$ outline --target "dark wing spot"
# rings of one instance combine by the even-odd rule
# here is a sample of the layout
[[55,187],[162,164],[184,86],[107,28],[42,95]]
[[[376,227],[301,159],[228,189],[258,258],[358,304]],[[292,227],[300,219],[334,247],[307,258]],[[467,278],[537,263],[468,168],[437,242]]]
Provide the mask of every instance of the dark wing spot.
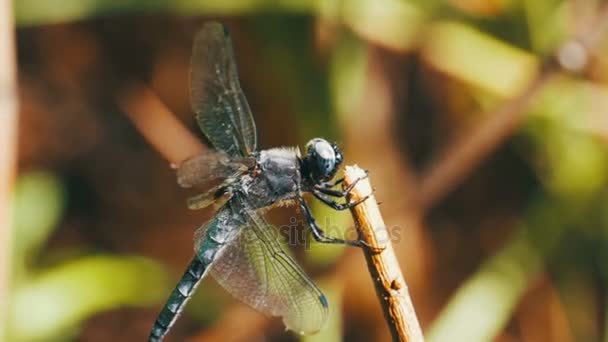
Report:
[[328,303],[326,298],[322,293],[319,297],[319,299],[321,303],[324,306],[322,307],[328,308]]

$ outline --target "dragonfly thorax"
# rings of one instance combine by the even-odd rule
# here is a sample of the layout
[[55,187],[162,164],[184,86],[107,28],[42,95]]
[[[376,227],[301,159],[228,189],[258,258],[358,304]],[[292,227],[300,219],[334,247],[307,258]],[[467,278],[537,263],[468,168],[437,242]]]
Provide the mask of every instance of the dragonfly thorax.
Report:
[[303,176],[309,181],[313,183],[319,183],[332,179],[337,172],[343,160],[342,152],[336,144],[331,144],[326,140],[319,138],[314,138],[307,143],[306,148],[306,154],[302,161]]
[[256,157],[256,168],[249,173],[241,177],[240,185],[241,191],[244,191],[250,202],[255,208],[261,208],[274,205],[288,199],[292,199],[296,197],[300,184],[300,166],[297,151],[292,148],[271,148],[273,149],[263,150],[258,153]]

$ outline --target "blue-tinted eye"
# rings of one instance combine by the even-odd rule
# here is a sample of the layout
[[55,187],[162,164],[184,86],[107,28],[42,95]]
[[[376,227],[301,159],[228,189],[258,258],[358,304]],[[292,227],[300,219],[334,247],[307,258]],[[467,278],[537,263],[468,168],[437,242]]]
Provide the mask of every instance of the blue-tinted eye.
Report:
[[320,176],[326,177],[332,175],[336,166],[336,154],[333,146],[326,141],[322,139],[317,138],[312,140],[308,143],[307,148],[308,154],[311,160],[315,165],[315,173]]
[[322,158],[318,158],[317,161],[319,170],[322,175],[327,175],[331,174],[335,166],[335,160],[334,158],[326,159]]

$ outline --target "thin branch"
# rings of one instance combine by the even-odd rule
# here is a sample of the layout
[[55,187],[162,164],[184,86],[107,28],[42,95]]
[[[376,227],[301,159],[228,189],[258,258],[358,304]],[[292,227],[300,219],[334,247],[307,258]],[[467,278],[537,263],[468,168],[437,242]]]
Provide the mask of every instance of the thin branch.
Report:
[[425,341],[409,294],[408,287],[405,281],[391,243],[389,235],[372,192],[372,188],[369,181],[365,176],[367,172],[356,166],[346,166],[344,188],[360,179],[350,194],[349,201],[356,201],[370,195],[367,200],[351,209],[352,214],[361,239],[371,246],[371,249],[363,248],[370,274],[394,341],[417,342]]
[[14,42],[14,27],[12,5],[11,0],[0,0],[0,51],[0,188],[0,341],[6,337],[6,331],[1,327],[6,327],[6,314],[8,310],[11,264],[11,253],[12,231],[10,201],[13,189],[16,166],[17,132],[17,122],[18,118],[16,88],[16,68]]

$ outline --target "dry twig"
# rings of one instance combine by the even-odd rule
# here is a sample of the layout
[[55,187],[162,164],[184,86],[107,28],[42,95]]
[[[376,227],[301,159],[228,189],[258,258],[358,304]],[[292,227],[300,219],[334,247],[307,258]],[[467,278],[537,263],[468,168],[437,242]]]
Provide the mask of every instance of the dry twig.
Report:
[[[350,193],[349,201],[355,201],[370,195],[367,200],[351,209],[352,214],[361,239],[374,248],[364,250],[365,256],[370,274],[374,283],[377,295],[380,301],[394,341],[420,342],[424,340],[409,293],[407,285],[404,279],[390,240],[389,233],[385,225],[374,197],[370,183],[367,178],[361,180],[366,175],[365,171],[356,166],[346,166],[344,188],[361,178]],[[382,250],[378,252],[373,249]]]

